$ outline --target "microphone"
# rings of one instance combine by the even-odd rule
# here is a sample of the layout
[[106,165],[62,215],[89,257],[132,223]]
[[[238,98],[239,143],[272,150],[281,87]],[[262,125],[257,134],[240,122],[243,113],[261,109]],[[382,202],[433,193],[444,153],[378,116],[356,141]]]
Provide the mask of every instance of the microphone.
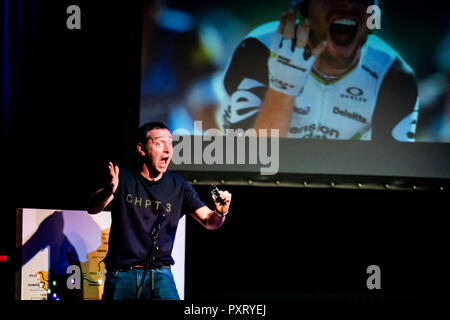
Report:
[[216,185],[212,184],[211,185],[212,188],[211,193],[215,201],[220,203],[221,205],[225,205],[225,202],[220,196],[219,190]]
[[165,213],[161,213],[159,214],[158,214],[157,218],[153,224],[151,229],[149,233],[152,238],[156,236],[157,237],[158,237],[160,229],[160,227],[162,223],[165,219],[166,218],[166,214]]
[[167,214],[160,206],[160,208],[156,210],[157,219],[154,221],[149,232],[150,237],[156,239],[158,238],[161,224],[163,223],[166,218]]

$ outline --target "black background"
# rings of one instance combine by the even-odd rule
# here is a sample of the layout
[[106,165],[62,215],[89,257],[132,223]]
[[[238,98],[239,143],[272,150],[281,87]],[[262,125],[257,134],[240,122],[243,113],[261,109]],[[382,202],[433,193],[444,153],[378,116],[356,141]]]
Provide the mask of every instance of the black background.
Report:
[[[192,219],[188,219],[186,258],[186,299],[208,299],[293,300],[316,299],[339,300],[366,299],[432,299],[448,297],[448,287],[450,281],[446,275],[449,265],[445,252],[450,236],[447,231],[448,217],[445,210],[448,193],[430,192],[288,188],[275,188],[236,186],[228,186],[228,190],[233,193],[232,208],[226,222],[220,229],[212,232],[205,230]],[[369,276],[366,272],[369,265],[378,265],[381,270],[381,290],[367,290],[366,281]],[[206,199],[209,191],[206,186],[198,186],[199,194]]]
[[[85,209],[88,195],[103,182],[108,161],[125,160],[127,142],[137,125],[138,117],[139,93],[141,9],[138,2],[127,6],[119,1],[9,1],[10,63],[10,93],[9,118],[3,121],[8,124],[8,130],[2,138],[2,181],[5,192],[2,198],[2,210],[5,232],[1,233],[1,253],[8,252],[9,262],[0,266],[7,276],[1,290],[2,297],[13,300],[15,228],[15,208]],[[70,30],[66,27],[67,7],[75,3],[81,8],[81,30]]]
[[[233,195],[232,209],[225,225],[217,231],[208,231],[188,217],[186,256],[186,298],[192,300],[307,300],[316,298],[334,300],[350,299],[448,298],[449,277],[448,248],[448,191],[412,191],[236,186],[224,185]],[[1,299],[13,300],[14,272],[15,208],[27,207],[44,208],[84,209],[87,196],[102,180],[107,160],[122,161],[126,159],[126,148],[131,132],[138,126],[140,42],[140,6],[108,1],[39,1],[35,25],[24,22],[21,31],[20,56],[10,63],[13,68],[9,126],[2,152],[3,183],[2,212],[5,232],[1,232],[1,252],[8,254],[9,261],[0,265],[5,284],[0,289]],[[82,9],[82,30],[68,30],[65,26],[67,16],[66,7],[77,3]],[[371,291],[366,288],[367,267],[374,264],[381,268],[381,290]],[[198,185],[197,189],[202,199],[210,199],[209,187]],[[11,21],[11,32],[18,32]]]

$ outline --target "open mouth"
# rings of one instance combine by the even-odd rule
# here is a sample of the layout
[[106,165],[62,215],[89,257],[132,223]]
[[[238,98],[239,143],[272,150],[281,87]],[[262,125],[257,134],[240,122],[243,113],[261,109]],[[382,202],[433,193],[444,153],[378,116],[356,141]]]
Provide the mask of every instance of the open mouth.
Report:
[[161,158],[160,163],[160,164],[162,167],[166,167],[168,165],[169,161],[169,157],[163,157],[165,158]]
[[332,40],[336,45],[346,47],[353,43],[356,37],[358,30],[358,24],[356,20],[347,18],[339,18],[332,21],[329,27],[329,33]]

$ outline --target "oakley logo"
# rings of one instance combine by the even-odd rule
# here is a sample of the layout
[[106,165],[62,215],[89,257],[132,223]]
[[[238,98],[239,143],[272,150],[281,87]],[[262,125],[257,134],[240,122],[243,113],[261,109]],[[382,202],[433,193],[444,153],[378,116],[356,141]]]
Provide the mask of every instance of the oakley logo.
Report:
[[355,101],[363,102],[367,102],[367,99],[363,97],[364,91],[361,89],[357,87],[350,87],[346,89],[346,93],[342,93],[340,96],[341,98],[348,99]]
[[351,95],[356,96],[360,96],[364,94],[362,93],[364,93],[362,89],[355,87],[350,87],[346,89],[346,92]]

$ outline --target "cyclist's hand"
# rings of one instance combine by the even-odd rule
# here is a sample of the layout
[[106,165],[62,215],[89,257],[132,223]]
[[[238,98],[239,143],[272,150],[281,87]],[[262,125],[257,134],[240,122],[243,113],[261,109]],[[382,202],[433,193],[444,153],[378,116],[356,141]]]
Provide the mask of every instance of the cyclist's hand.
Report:
[[327,44],[325,40],[312,50],[310,57],[305,58],[305,50],[308,40],[310,29],[310,21],[307,19],[303,24],[298,26],[296,32],[296,11],[292,10],[282,14],[278,28],[271,41],[271,53],[268,61],[269,79],[269,84],[271,88],[275,90],[291,96],[297,96],[302,93],[303,89],[315,60],[326,48]]

